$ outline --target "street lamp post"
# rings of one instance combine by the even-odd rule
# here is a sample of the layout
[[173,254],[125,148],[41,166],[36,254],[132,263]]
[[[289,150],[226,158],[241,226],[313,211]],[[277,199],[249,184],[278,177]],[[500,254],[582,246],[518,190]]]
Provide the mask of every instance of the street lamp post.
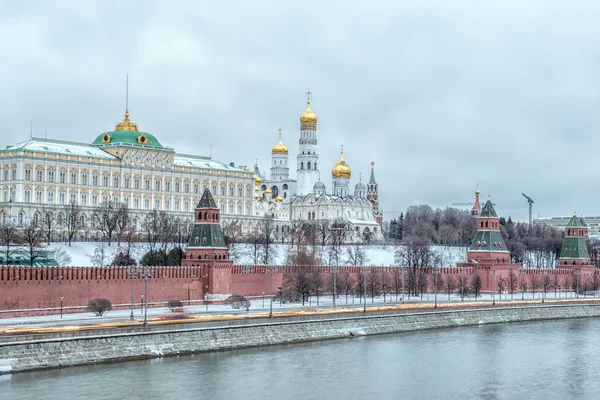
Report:
[[142,277],[145,281],[145,294],[144,299],[145,297],[144,310],[144,319],[143,326],[146,327],[148,326],[147,320],[148,298],[148,283],[149,281],[152,277],[152,270],[148,267],[143,268],[143,273]]
[[576,297],[578,300],[579,296],[579,278],[580,272],[581,271],[577,270],[574,272],[576,279]]
[[494,269],[493,268],[491,272],[493,276],[492,299],[492,305],[495,306],[495,296],[496,278],[496,270]]
[[204,296],[205,303],[206,309],[207,312],[208,310],[208,293],[205,293]]
[[137,269],[134,265],[129,268],[129,274],[131,278],[131,306],[130,321],[134,321],[134,280],[137,273]]
[[63,316],[63,308],[64,296],[61,296],[60,299],[60,317],[62,320]]
[[464,297],[465,281],[465,274],[466,272],[464,268],[463,267],[460,271],[461,275],[461,301],[464,301]]
[[143,315],[144,309],[144,294],[141,294],[141,303],[140,314]]
[[364,300],[363,307],[363,313],[366,313],[366,305],[367,287],[367,273],[369,272],[367,268],[364,268],[363,271],[364,282],[363,283],[364,288],[363,293]]
[[434,308],[438,309],[437,308],[437,300],[438,282],[438,278],[439,270],[437,267],[433,269],[434,279],[434,287],[435,291],[434,300]]
[[338,268],[334,266],[332,269],[333,275],[333,308],[336,308],[336,299],[337,291],[336,278],[338,270]]
[[265,293],[264,289],[262,292],[262,308],[264,309]]

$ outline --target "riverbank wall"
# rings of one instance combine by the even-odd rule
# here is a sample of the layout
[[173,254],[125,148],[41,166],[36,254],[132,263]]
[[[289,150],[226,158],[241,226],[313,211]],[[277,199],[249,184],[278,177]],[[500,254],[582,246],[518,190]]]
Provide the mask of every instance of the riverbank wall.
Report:
[[407,332],[420,330],[503,323],[573,318],[600,317],[600,305],[590,304],[551,305],[520,307],[510,307],[468,310],[431,312],[320,319],[297,321],[279,321],[212,328],[175,329],[169,330],[112,334],[8,343],[0,343],[0,374],[94,364],[184,355],[213,351],[219,351],[321,340],[357,337],[369,335]]

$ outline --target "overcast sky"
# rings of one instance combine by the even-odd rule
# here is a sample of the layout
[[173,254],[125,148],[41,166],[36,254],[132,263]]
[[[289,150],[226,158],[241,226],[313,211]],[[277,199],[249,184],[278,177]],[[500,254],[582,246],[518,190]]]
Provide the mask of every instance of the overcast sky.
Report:
[[305,109],[306,90],[312,91],[312,108],[319,118],[318,132],[321,178],[331,190],[330,168],[337,160],[341,143],[352,172],[352,188],[360,172],[368,176],[370,161],[374,161],[386,218],[391,218],[410,205],[423,203],[443,207],[455,202],[472,201],[476,183],[485,197],[490,192],[499,214],[526,220],[527,204],[521,191],[535,199],[534,216],[569,216],[574,211],[588,216],[600,214],[598,151],[600,143],[600,3],[596,1],[321,1],[199,2],[160,1],[118,2],[101,1],[45,2],[0,0],[0,144],[12,144],[28,138],[31,119],[35,136],[91,143],[98,134],[111,129],[123,118],[126,74],[130,76],[130,114],[141,130],[154,134],[162,144],[188,154],[209,155],[211,144],[215,160],[251,166],[258,157],[262,171],[268,171],[271,148],[281,127],[293,163],[298,150],[299,116]]

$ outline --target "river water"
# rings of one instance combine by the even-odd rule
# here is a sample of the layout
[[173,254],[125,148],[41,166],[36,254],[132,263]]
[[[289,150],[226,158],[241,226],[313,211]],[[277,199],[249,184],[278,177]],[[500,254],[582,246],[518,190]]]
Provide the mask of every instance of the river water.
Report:
[[600,399],[600,319],[573,319],[542,322],[490,325],[348,339],[216,353],[106,365],[91,366],[0,376],[0,399],[205,399],[345,399]]

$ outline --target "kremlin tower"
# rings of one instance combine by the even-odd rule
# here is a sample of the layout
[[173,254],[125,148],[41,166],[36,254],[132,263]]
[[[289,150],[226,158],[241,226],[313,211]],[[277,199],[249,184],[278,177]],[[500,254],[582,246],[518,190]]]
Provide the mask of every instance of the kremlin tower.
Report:
[[373,212],[376,220],[381,226],[382,222],[382,213],[379,207],[378,190],[378,185],[375,179],[374,172],[374,162],[371,162],[371,169],[370,178],[369,182],[367,186],[367,198],[372,204]]
[[589,266],[590,262],[586,241],[588,233],[588,229],[586,225],[582,223],[575,213],[574,214],[566,226],[564,232],[564,239],[557,267],[571,267],[584,265]]
[[[477,218],[477,231],[472,243],[467,253],[468,262],[474,262],[478,264],[508,264],[510,261],[510,254],[501,235],[499,219],[489,196],[488,199]],[[476,194],[478,200],[478,191],[477,189]]]
[[318,117],[311,111],[310,104],[310,90],[307,94],[307,109],[300,117],[300,125],[301,135],[299,141],[299,151],[297,159],[297,194],[304,195],[311,193],[315,184],[319,178],[318,161],[319,157],[316,152],[317,148],[317,138],[316,134]]
[[[229,259],[228,252],[220,222],[220,210],[217,206],[209,189],[206,187],[194,211],[194,226],[191,232],[185,258],[182,262],[182,266],[203,266],[203,273],[201,277],[196,277],[202,284],[202,296],[219,291],[221,293],[227,293],[228,283],[231,278],[231,268],[234,262]],[[219,288],[219,284],[224,285]]]

